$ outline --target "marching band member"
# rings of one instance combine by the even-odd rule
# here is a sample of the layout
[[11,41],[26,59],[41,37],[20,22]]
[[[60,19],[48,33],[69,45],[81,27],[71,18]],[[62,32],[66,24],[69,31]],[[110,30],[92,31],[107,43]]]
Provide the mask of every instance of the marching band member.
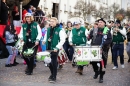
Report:
[[[98,20],[98,27],[97,34],[93,34],[94,31],[92,29],[89,36],[89,41],[91,39],[92,40],[91,45],[94,46],[92,45],[97,46],[101,46],[102,50],[102,58],[103,60],[99,62],[91,62],[91,63],[93,67],[93,71],[94,69],[95,74],[93,78],[96,79],[97,79],[98,75],[100,75],[99,82],[99,83],[103,83],[103,76],[105,73],[106,72],[102,69],[106,68],[107,59],[108,55],[108,49],[112,40],[111,34],[109,29],[106,27],[105,26],[106,23],[102,18]],[[107,30],[107,32],[103,32],[106,30]]]
[[125,28],[121,26],[121,21],[120,20],[116,20],[116,24],[114,25],[117,26],[112,29],[114,30],[111,30],[111,32],[113,36],[113,41],[112,39],[113,45],[113,55],[114,63],[114,67],[112,68],[113,70],[118,69],[117,56],[118,58],[117,51],[119,51],[120,60],[121,66],[123,69],[124,67],[124,41],[126,38],[125,39],[126,33],[126,29]]
[[[72,47],[73,45],[80,46],[86,46],[87,38],[88,34],[88,30],[84,27],[81,27],[81,22],[77,20],[76,22],[75,20],[75,26],[74,24],[75,28],[72,29],[70,34],[69,37],[69,42]],[[78,66],[76,73],[79,73],[81,76],[83,72],[83,66]]]
[[59,48],[60,50],[65,42],[66,36],[64,29],[63,31],[58,25],[57,27],[57,22],[58,22],[57,18],[53,17],[50,19],[50,25],[51,27],[47,29],[47,35],[46,33],[43,41],[43,44],[46,43],[47,50],[52,50],[51,55],[51,63],[49,64],[49,68],[51,72],[51,74],[48,80],[49,80],[50,83],[52,83],[56,81],[57,71],[57,59],[59,51]]
[[67,37],[63,47],[64,47],[64,49],[67,55],[70,62],[72,61],[74,51],[73,47],[69,45],[69,41],[68,40],[70,33],[72,29],[72,24],[69,20],[67,23],[67,26],[65,30],[66,30]]
[[[42,34],[40,26],[39,27],[38,23],[34,22],[33,15],[32,17],[31,13],[26,13],[25,17],[26,23],[22,25],[21,31],[20,32],[19,37],[23,42],[24,40],[23,52],[22,51],[22,56],[26,62],[27,64],[27,71],[26,69],[25,74],[30,75],[32,75],[33,71],[34,59],[36,55],[37,50],[39,42],[42,36]],[[24,56],[23,53],[25,50],[29,48],[31,48],[34,47],[34,51],[33,56],[29,58]]]

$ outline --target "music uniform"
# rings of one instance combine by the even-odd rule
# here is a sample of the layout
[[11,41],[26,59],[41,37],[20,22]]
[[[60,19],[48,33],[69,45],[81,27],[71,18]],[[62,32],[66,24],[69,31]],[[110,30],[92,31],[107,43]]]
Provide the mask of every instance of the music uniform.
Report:
[[112,39],[113,45],[113,52],[114,66],[112,69],[117,69],[118,67],[117,59],[118,55],[117,56],[117,51],[119,51],[120,61],[122,68],[124,68],[124,41],[126,38],[125,39],[126,33],[126,29],[125,28],[121,26],[121,24],[120,20],[116,20],[117,27],[116,25],[115,29],[114,27],[112,31],[111,29],[111,33],[113,36],[113,41]]
[[[93,67],[93,71],[94,69],[95,74],[93,78],[96,79],[97,79],[98,75],[100,75],[99,82],[99,83],[103,83],[103,74],[104,76],[105,72],[103,69],[102,61],[104,65],[104,68],[106,68],[106,66],[108,55],[108,50],[111,43],[112,39],[110,31],[107,27],[104,26],[104,28],[98,28],[97,34],[96,34],[94,38],[93,34],[93,30],[90,31],[89,40],[91,39],[92,40],[91,45],[94,46],[101,46],[102,52],[102,59],[104,60],[97,62],[99,61],[95,62],[91,62],[91,63]],[[103,19],[99,19],[99,20],[104,22],[105,23],[106,23]],[[104,32],[106,28],[107,32],[105,34]]]
[[58,26],[54,26],[56,27],[51,27],[47,29],[47,34],[46,32],[45,37],[43,41],[44,42],[46,43],[47,50],[57,50],[57,52],[52,51],[51,54],[51,63],[49,64],[49,68],[51,72],[51,74],[49,78],[50,83],[51,82],[55,82],[56,81],[57,71],[57,59],[59,51],[59,49],[61,49],[65,41],[66,37],[66,35],[64,34],[66,34],[64,30],[63,30]]
[[[42,34],[40,26],[38,25],[39,24],[33,21],[30,22],[32,23],[25,22],[27,23],[23,24],[19,35],[19,38],[24,41],[23,51],[22,52],[22,56],[26,62],[27,64],[27,71],[25,71],[25,74],[30,75],[33,73],[34,58],[35,58],[37,51],[38,46],[34,44],[36,44],[36,42],[39,42],[42,36]],[[23,53],[26,49],[31,48],[34,47],[34,52],[32,56],[30,57],[29,58],[24,56]],[[29,13],[26,13],[27,18],[28,17],[29,17],[33,16]]]
[[[88,34],[88,30],[84,27],[83,28],[81,25],[79,29],[75,28],[72,29],[71,32],[69,36],[69,41],[70,45],[81,46],[86,46],[87,38]],[[79,73],[81,76],[83,72],[83,66],[78,66],[76,73]],[[76,24],[80,24],[80,21],[76,21],[75,24],[76,26]]]

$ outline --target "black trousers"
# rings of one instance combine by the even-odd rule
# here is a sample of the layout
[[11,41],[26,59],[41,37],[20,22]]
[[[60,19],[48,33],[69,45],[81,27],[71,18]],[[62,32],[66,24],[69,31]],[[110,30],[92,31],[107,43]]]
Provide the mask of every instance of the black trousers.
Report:
[[72,61],[74,52],[74,50],[72,46],[70,46],[68,41],[66,41],[63,46],[65,51],[67,55],[69,60]]
[[83,70],[84,66],[78,66],[78,69]]
[[49,68],[51,72],[51,74],[55,79],[57,75],[57,67],[58,63],[57,65],[57,59],[59,51],[57,52],[51,52],[51,63],[49,64]]
[[[105,71],[102,70],[102,65],[101,61],[99,62],[91,62],[94,72],[99,72],[101,76],[102,75],[103,75]],[[108,49],[103,49],[102,53],[102,57],[104,65],[104,68],[106,68],[108,55]],[[101,64],[100,65],[100,67],[98,67],[97,63]]]
[[[27,67],[28,67],[30,73],[31,72],[32,73],[33,71],[34,60],[37,52],[38,46],[35,46],[35,43],[28,43],[28,44],[24,44],[24,46],[23,46],[23,52],[27,49],[30,48],[34,47],[34,54],[32,55],[33,56],[28,58],[28,57],[25,57],[22,55],[24,60],[26,61],[27,64]],[[35,46],[35,47],[34,47]]]
[[111,49],[112,59],[112,63],[114,61],[113,54],[113,43],[111,43]]

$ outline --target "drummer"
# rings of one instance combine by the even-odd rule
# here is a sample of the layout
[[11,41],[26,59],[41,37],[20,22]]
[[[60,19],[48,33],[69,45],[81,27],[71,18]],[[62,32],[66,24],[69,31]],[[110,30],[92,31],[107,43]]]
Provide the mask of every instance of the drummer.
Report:
[[32,75],[33,71],[34,58],[36,54],[39,42],[42,36],[42,34],[40,26],[39,27],[38,23],[34,22],[33,16],[29,13],[26,13],[25,16],[26,23],[22,25],[21,31],[20,32],[19,37],[23,42],[24,40],[23,53],[26,49],[34,47],[34,55],[31,57],[30,58],[26,57],[22,54],[23,57],[27,64],[27,68],[28,68],[25,72],[25,74],[30,75]]
[[51,27],[47,29],[47,35],[46,33],[43,41],[43,44],[47,43],[46,44],[47,50],[51,50],[51,63],[49,64],[49,68],[51,72],[51,74],[48,80],[49,80],[50,83],[52,83],[56,81],[57,71],[57,59],[59,51],[62,47],[65,42],[66,37],[65,33],[66,34],[64,30],[63,30],[58,26],[57,25],[58,21],[57,18],[53,17],[50,19],[50,25]]
[[[103,75],[105,74],[105,70],[102,70],[106,68],[107,59],[108,55],[108,50],[112,40],[112,37],[109,29],[105,26],[106,24],[105,20],[103,20],[102,18],[98,20],[98,29],[96,33],[98,34],[93,34],[95,33],[94,29],[90,31],[90,35],[88,36],[91,38],[88,38],[92,40],[91,45],[94,46],[101,46],[102,52],[102,58],[103,60],[99,62],[91,62],[91,63],[93,67],[93,71],[94,69],[95,74],[93,78],[96,79],[98,78],[98,74],[99,76],[100,74],[99,83],[103,83]],[[105,31],[106,29],[106,33]]]
[[[75,23],[74,27],[76,27],[72,29],[70,33],[69,39],[69,43],[72,47],[73,45],[76,46],[86,46],[87,38],[88,34],[88,30],[84,27],[81,26],[81,22],[78,20],[76,20]],[[78,66],[76,73],[79,73],[81,76],[83,73],[83,66]]]

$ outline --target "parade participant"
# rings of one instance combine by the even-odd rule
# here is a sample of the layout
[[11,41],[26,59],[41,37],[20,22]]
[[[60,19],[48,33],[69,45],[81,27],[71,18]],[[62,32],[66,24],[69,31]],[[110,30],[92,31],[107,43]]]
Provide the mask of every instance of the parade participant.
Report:
[[127,54],[129,58],[128,59],[128,63],[130,63],[130,26],[127,30],[127,35],[126,33],[127,37],[126,42],[127,40],[126,45],[127,45],[126,48]]
[[[78,19],[76,22],[75,20],[75,26],[74,24],[75,28],[72,29],[70,34],[69,37],[69,43],[72,47],[73,45],[80,46],[86,46],[87,38],[88,34],[88,30],[84,27],[81,27],[81,23]],[[81,76],[83,73],[83,66],[78,66],[76,73],[79,73]]]
[[42,51],[45,51],[46,49],[46,45],[44,44],[42,44],[42,42],[47,31],[47,29],[49,26],[49,22],[47,21],[43,21],[45,22],[41,24],[42,32],[42,37],[40,43],[40,44]]
[[[22,25],[22,26],[19,36],[22,41],[24,41],[23,52],[22,51],[22,56],[26,62],[27,64],[27,71],[25,71],[25,74],[30,75],[34,72],[33,71],[34,60],[37,50],[39,42],[42,36],[42,34],[40,26],[35,22],[34,21],[33,17],[30,13],[26,13],[25,17],[26,23]],[[32,56],[28,58],[28,56],[25,57],[23,53],[26,49],[31,48],[34,47],[34,52]]]
[[9,53],[8,59],[7,59],[5,67],[17,66],[16,65],[14,62],[14,59],[16,55],[16,50],[14,46],[15,46],[15,38],[14,40],[15,35],[14,30],[14,26],[12,25],[7,25],[4,32],[4,35],[3,35],[6,40],[6,47]]
[[45,37],[43,41],[43,44],[46,43],[47,49],[47,50],[51,50],[52,51],[51,54],[51,63],[49,64],[49,68],[51,72],[51,74],[48,80],[50,81],[48,82],[55,82],[56,81],[57,71],[57,59],[59,51],[59,49],[61,49],[65,41],[66,37],[64,30],[63,30],[58,26],[57,25],[58,21],[57,18],[53,17],[50,19],[50,25],[51,27],[47,29],[47,35],[46,33]]
[[67,23],[67,26],[65,30],[66,30],[66,32],[67,36],[66,41],[63,46],[66,53],[70,62],[72,61],[74,51],[73,47],[69,45],[69,41],[68,40],[70,33],[72,29],[72,24],[69,20]]
[[118,69],[117,56],[118,58],[117,51],[119,51],[120,60],[121,66],[123,69],[124,67],[124,41],[126,38],[125,39],[126,33],[126,29],[121,26],[121,21],[120,20],[116,20],[116,23],[114,28],[113,29],[112,31],[111,29],[111,33],[113,36],[113,41],[112,39],[113,45],[113,55],[114,63],[114,67],[112,68],[113,70]]
[[[114,21],[110,21],[110,26],[112,26],[108,29],[113,30],[115,22],[114,24]],[[113,43],[111,43],[111,47],[112,59],[112,64],[114,60],[113,59],[113,54],[112,49]]]
[[[108,51],[110,43],[111,43],[112,39],[110,31],[107,27],[105,27],[106,22],[102,19],[102,18],[98,20],[98,28],[96,36],[93,32],[94,30],[91,31],[89,37],[89,41],[91,39],[92,40],[91,45],[94,46],[101,46],[102,52],[102,58],[103,60],[99,62],[91,62],[91,63],[93,67],[93,71],[94,69],[95,74],[93,78],[96,79],[97,79],[98,75],[100,75],[99,82],[99,83],[103,83],[103,75],[105,74],[105,70],[104,72],[103,68],[106,68],[107,59],[108,55]],[[108,32],[105,32],[106,31]]]

